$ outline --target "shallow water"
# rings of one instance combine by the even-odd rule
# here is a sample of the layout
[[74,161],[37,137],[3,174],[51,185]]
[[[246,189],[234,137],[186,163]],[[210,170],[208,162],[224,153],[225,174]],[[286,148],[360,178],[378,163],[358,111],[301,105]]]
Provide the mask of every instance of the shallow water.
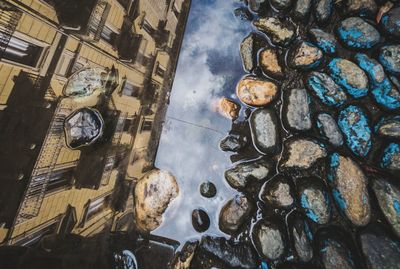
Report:
[[[239,50],[239,45],[242,39],[250,32],[251,26],[249,21],[241,21],[234,16],[233,11],[240,1],[192,1],[188,22],[171,95],[170,102],[156,159],[156,167],[171,171],[177,179],[180,187],[180,195],[171,205],[164,216],[163,224],[152,233],[177,240],[183,243],[188,239],[197,238],[202,236],[193,229],[191,222],[191,211],[197,208],[204,208],[211,218],[211,224],[206,234],[223,235],[218,228],[218,213],[225,200],[232,198],[236,191],[227,184],[224,178],[224,171],[232,165],[229,156],[233,154],[224,152],[219,149],[219,142],[228,132],[231,128],[231,121],[218,114],[215,110],[213,104],[218,98],[225,96],[236,100],[235,87],[238,80],[245,74],[243,70]],[[216,196],[210,199],[202,197],[199,191],[199,187],[201,183],[209,180],[215,184],[218,191]]]

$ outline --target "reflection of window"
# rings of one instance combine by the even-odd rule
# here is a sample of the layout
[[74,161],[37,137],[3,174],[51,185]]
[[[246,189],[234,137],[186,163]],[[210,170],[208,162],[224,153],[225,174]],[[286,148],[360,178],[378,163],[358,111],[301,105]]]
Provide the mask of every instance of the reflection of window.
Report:
[[117,35],[110,27],[106,26],[104,26],[101,33],[101,38],[108,43],[112,45],[114,45],[115,42],[114,42]]
[[172,7],[174,15],[178,18],[180,14],[180,13],[175,5],[175,3]]
[[155,72],[156,74],[157,75],[161,77],[164,77],[165,73],[165,70],[161,67],[159,63],[157,63]]
[[74,55],[71,52],[65,51],[61,56],[56,68],[55,71],[56,74],[62,76],[67,76],[71,67],[73,60]]
[[105,195],[98,198],[94,200],[89,200],[85,207],[86,207],[81,224],[80,224],[82,228],[84,226],[86,221],[88,221],[100,213],[108,208],[109,208],[111,199],[111,193],[109,193]]
[[138,97],[140,92],[141,87],[139,86],[133,85],[133,84],[126,81],[124,84],[122,91],[122,94],[127,96]]
[[154,33],[154,30],[150,23],[149,23],[145,18],[142,23],[142,27],[145,31],[151,35]]
[[46,193],[54,192],[54,191],[71,186],[72,185],[73,171],[74,167],[69,167],[71,168],[62,169],[57,171],[53,171],[51,175],[46,189]]
[[133,117],[132,119],[126,119],[125,122],[123,130],[125,132],[130,132],[134,121]]
[[146,120],[146,119],[142,122],[141,131],[150,131],[152,129],[152,125],[153,121],[151,120]]
[[43,47],[33,44],[13,36],[10,40],[8,46],[5,51],[3,58],[14,62],[33,67],[37,67],[43,51],[44,49]]

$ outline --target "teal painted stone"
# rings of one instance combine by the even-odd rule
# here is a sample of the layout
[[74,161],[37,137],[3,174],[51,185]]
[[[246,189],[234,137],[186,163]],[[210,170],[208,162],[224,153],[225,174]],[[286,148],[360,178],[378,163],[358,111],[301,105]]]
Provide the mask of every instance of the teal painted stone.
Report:
[[313,43],[319,47],[323,52],[328,54],[332,54],[336,53],[337,49],[338,43],[336,39],[332,34],[325,32],[320,29],[314,28],[309,31]]
[[346,102],[347,98],[346,94],[342,88],[334,82],[331,77],[324,73],[315,72],[311,72],[307,79],[307,88],[325,104],[329,106],[337,107],[342,105]]
[[400,7],[398,7],[390,10],[382,16],[382,17],[380,22],[386,32],[392,35],[400,38]]
[[378,31],[371,25],[364,20],[358,17],[350,17],[340,22],[340,23],[337,29],[337,33],[340,40],[346,45],[351,48],[360,49],[367,49],[371,48],[377,44],[380,40],[380,35]]
[[390,171],[396,174],[400,172],[400,144],[398,143],[390,143],[384,150],[381,160],[381,167]]
[[389,46],[385,46],[380,49],[379,58],[380,63],[382,64],[387,72],[392,74],[395,75],[400,75],[400,45],[387,45]]

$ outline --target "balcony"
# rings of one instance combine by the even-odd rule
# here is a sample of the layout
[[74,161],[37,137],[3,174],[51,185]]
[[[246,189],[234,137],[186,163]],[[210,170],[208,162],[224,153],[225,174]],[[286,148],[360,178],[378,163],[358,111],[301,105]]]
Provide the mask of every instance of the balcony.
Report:
[[8,2],[0,2],[0,59],[2,59],[4,53],[8,46],[8,44],[17,26],[22,15],[22,12],[18,10],[13,6],[12,5],[7,3]]
[[105,0],[71,0],[67,1],[63,0],[53,0],[53,4],[57,14],[61,26],[65,29],[80,36],[83,39],[89,41],[97,41],[99,40],[111,7],[109,3]]
[[137,57],[140,45],[142,41],[142,35],[137,34],[132,31],[132,23],[126,18],[123,24],[120,35],[118,37],[117,44],[117,48],[120,60],[127,62],[133,62],[136,57]]

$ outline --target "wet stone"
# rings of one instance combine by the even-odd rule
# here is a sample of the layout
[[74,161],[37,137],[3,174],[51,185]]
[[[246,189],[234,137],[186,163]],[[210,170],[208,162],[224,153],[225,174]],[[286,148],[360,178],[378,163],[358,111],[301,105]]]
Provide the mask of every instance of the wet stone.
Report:
[[262,42],[262,37],[255,33],[250,33],[249,35],[244,38],[240,45],[240,52],[242,60],[243,66],[246,72],[250,72],[255,68],[256,62],[257,52]]
[[387,45],[389,46],[385,46],[380,49],[379,58],[380,63],[382,64],[387,72],[392,74],[395,75],[400,75],[400,45]]
[[236,195],[233,199],[229,200],[222,208],[220,212],[219,219],[219,227],[221,231],[227,234],[234,235],[238,230],[243,223],[247,220],[251,213],[253,206],[249,200],[244,196],[240,195]]
[[332,34],[324,32],[323,30],[315,28],[314,28],[309,31],[311,38],[312,42],[317,46],[325,53],[329,54],[333,54],[336,53],[338,44],[336,38]]
[[285,97],[285,103],[286,105],[284,109],[284,117],[290,128],[299,131],[309,130],[312,126],[310,111],[310,107],[309,106],[310,100],[306,90],[304,89],[291,89]]
[[319,129],[322,136],[326,137],[329,142],[330,143],[334,146],[338,147],[342,145],[343,143],[343,137],[338,127],[334,118],[330,115],[326,113],[322,113],[317,116],[317,126]]
[[398,143],[390,143],[384,150],[381,160],[381,167],[390,171],[396,174],[400,172],[400,144]]
[[371,134],[371,130],[368,123],[368,119],[366,115],[363,110],[359,107],[354,105],[350,105],[344,109],[339,112],[338,119],[338,125],[340,129],[344,134],[347,145],[354,154],[361,157],[365,157],[369,152],[372,146]]
[[366,177],[358,164],[349,157],[340,156],[338,153],[333,153],[330,158],[330,169],[328,177],[330,183],[332,187],[332,193],[337,205],[340,210],[351,222],[353,224],[357,226],[364,226],[369,223],[371,216],[371,211],[367,186],[368,182]]
[[348,14],[363,16],[373,16],[376,14],[377,10],[377,6],[374,0],[348,0],[346,3],[346,10]]
[[346,94],[342,88],[334,82],[331,77],[324,73],[315,72],[311,72],[307,79],[307,86],[325,105],[337,107],[342,105],[346,102],[347,98]]
[[252,238],[256,248],[260,255],[264,258],[270,260],[276,260],[280,258],[284,255],[286,248],[284,235],[280,228],[278,228],[283,226],[264,220],[260,220],[253,228],[252,234]]
[[291,138],[286,140],[283,154],[283,160],[280,164],[280,169],[308,169],[314,165],[318,160],[327,156],[326,148],[321,144],[315,141],[310,139],[300,138]]
[[261,108],[253,111],[250,118],[250,126],[253,143],[257,150],[264,154],[276,152],[280,149],[280,145],[279,132],[277,124],[277,118],[274,111],[270,109],[261,109]]
[[234,15],[241,20],[246,20],[251,21],[253,18],[253,16],[249,10],[245,7],[239,7],[241,8],[236,8],[234,11]]
[[293,10],[293,14],[295,19],[300,20],[304,20],[308,17],[310,10],[312,1],[310,0],[297,0]]
[[91,145],[101,137],[103,133],[104,121],[101,115],[97,110],[90,108],[85,107],[75,111],[65,119],[64,124],[64,128],[67,146],[73,149],[76,149],[85,146]]
[[260,53],[259,58],[260,66],[263,72],[267,75],[277,79],[281,78],[284,76],[283,71],[283,69],[279,61],[278,55],[276,50],[272,48],[264,48]]
[[381,20],[381,24],[385,30],[387,32],[392,35],[396,37],[400,37],[400,7],[398,7],[392,9],[382,16]]
[[314,222],[322,225],[326,224],[330,221],[331,215],[331,204],[329,196],[324,186],[320,183],[318,179],[314,178],[305,178],[301,180],[301,184],[299,188],[299,196],[300,204],[306,216]]
[[358,17],[351,17],[341,21],[337,30],[339,39],[350,48],[363,49],[367,49],[371,48],[377,44],[380,40],[380,35],[378,31],[371,25],[362,19]]
[[301,262],[309,262],[313,257],[313,244],[312,246],[313,237],[309,226],[304,218],[303,218],[299,213],[295,212],[289,216],[290,222],[289,226],[289,230],[291,234],[296,258]]
[[292,1],[293,0],[270,0],[271,5],[276,8],[279,9],[285,9],[289,7],[291,5]]
[[294,202],[293,192],[292,188],[287,179],[280,176],[277,176],[264,184],[260,192],[260,199],[264,202],[274,207],[281,208],[288,208],[292,206]]
[[334,81],[340,86],[347,90],[349,94],[356,98],[360,98],[365,96],[368,92],[368,78],[364,71],[357,66],[357,65],[350,61],[345,59],[339,58],[335,58],[329,63],[328,67],[329,73]]
[[290,56],[290,65],[295,68],[304,69],[308,69],[316,67],[319,65],[323,57],[323,53],[322,52],[319,48],[308,42],[302,42],[299,44],[291,51]]
[[253,250],[248,244],[240,243],[234,243],[223,238],[219,238],[207,236],[202,238],[200,245],[200,248],[212,255],[217,257],[231,268],[237,268],[250,269],[257,268],[258,264],[257,260],[258,260],[256,253]]
[[262,18],[258,19],[253,22],[254,26],[259,30],[265,33],[270,39],[273,44],[281,46],[287,46],[295,38],[296,32],[295,26],[291,22],[281,19],[274,17],[268,17],[266,18]]
[[193,227],[196,231],[200,233],[204,232],[209,229],[210,223],[210,219],[208,215],[204,210],[200,209],[196,209],[192,211],[192,223]]
[[239,81],[237,88],[237,95],[242,102],[248,105],[253,106],[264,106],[268,104],[275,99],[278,91],[278,86],[273,82],[266,80],[261,80],[251,76],[247,76]]
[[333,10],[333,0],[317,0],[315,3],[315,15],[318,22],[318,23],[323,24],[327,22],[328,22]]
[[376,133],[381,136],[393,138],[398,139],[400,139],[400,116],[393,116],[389,117],[383,117],[375,127],[375,133]]
[[237,151],[242,149],[246,146],[248,142],[246,137],[238,134],[230,134],[224,138],[220,141],[220,146],[221,150],[226,151],[230,151],[237,152]]
[[225,172],[225,178],[231,187],[238,189],[245,188],[250,181],[260,181],[266,178],[270,173],[272,169],[272,165],[265,160],[261,159],[253,162],[249,162],[241,163]]
[[372,269],[400,269],[400,245],[398,241],[391,238],[389,236],[385,231],[384,233],[383,227],[374,227],[374,229],[369,229],[360,235],[361,248],[369,268]]
[[355,265],[352,257],[354,256],[346,245],[338,240],[331,238],[323,238],[319,244],[319,254],[321,258],[322,263],[325,269],[358,269]]
[[381,179],[377,179],[372,182],[372,188],[376,197],[378,201],[379,206],[385,217],[387,221],[391,226],[393,230],[398,237],[400,236],[400,189],[392,183],[386,180]]
[[136,225],[141,231],[148,232],[157,228],[162,222],[162,215],[167,208],[170,202],[178,196],[179,190],[175,177],[168,172],[160,170],[152,170],[143,176],[136,185],[134,193],[135,201],[135,207]]
[[212,182],[208,181],[207,182],[203,182],[200,186],[200,192],[203,197],[210,198],[214,197],[216,195],[217,191],[216,187]]
[[218,109],[219,113],[223,116],[229,119],[235,120],[238,117],[240,109],[241,108],[239,104],[232,100],[224,97],[219,100]]
[[267,1],[265,0],[248,0],[248,4],[251,11],[255,12],[259,12],[261,7],[262,7],[262,5]]
[[391,81],[386,75],[382,66],[379,62],[374,59],[370,58],[366,55],[361,53],[357,53],[355,57],[357,63],[365,72],[368,75],[371,86],[371,91],[377,103],[381,105],[387,109],[395,109],[400,108],[400,94],[399,90],[393,85]]

